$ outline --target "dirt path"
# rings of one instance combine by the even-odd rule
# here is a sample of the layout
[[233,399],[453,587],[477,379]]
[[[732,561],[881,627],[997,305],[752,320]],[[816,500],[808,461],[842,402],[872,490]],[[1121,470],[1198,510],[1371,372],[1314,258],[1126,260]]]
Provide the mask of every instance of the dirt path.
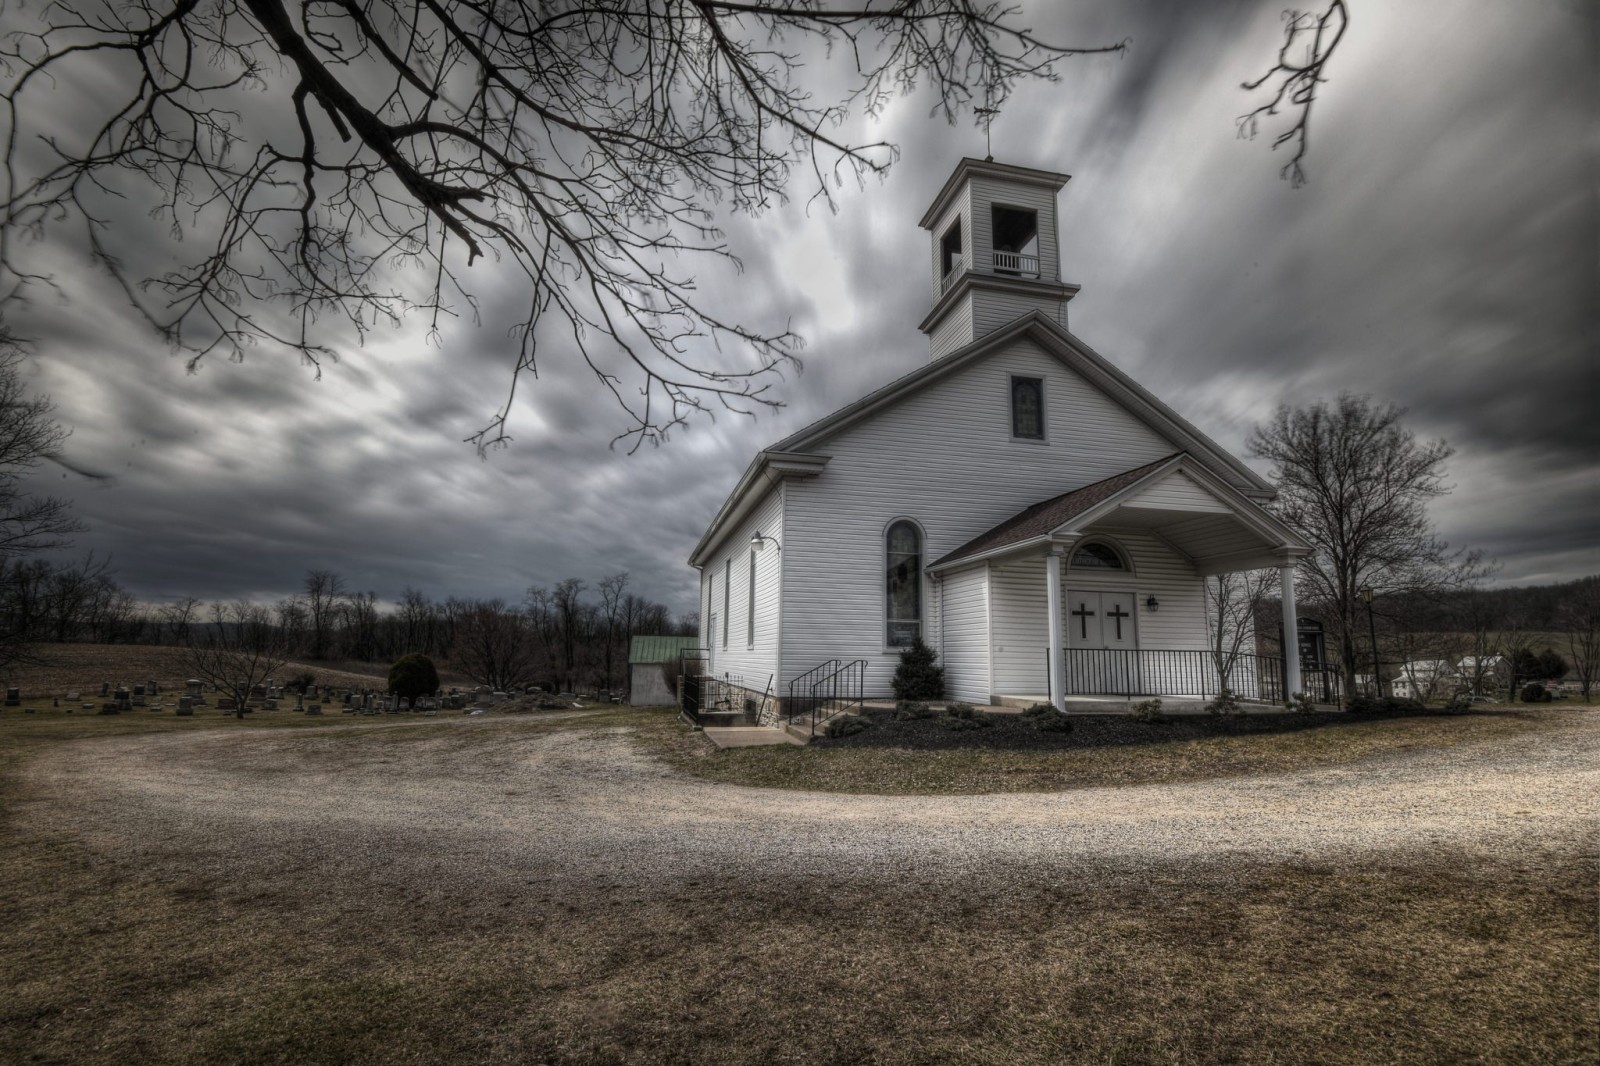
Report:
[[387,742],[320,730],[117,737],[66,745],[29,764],[27,798],[14,813],[26,826],[71,832],[117,850],[213,857],[268,869],[327,861],[413,870],[418,877],[468,884],[498,879],[618,884],[732,875],[759,878],[822,874],[837,878],[1006,879],[1054,866],[1078,875],[1190,861],[1351,858],[1438,847],[1506,859],[1594,849],[1600,816],[1600,716],[1583,716],[1567,727],[1505,742],[1388,757],[1348,768],[1174,785],[961,797],[876,797],[738,788],[683,777],[642,754],[621,731],[584,727],[536,732],[505,721],[452,721],[419,738]]

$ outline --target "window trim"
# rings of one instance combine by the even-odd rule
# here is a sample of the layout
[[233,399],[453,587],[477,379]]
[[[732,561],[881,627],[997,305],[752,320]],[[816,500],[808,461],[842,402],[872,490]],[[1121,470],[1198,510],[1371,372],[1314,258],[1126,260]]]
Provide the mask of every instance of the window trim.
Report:
[[881,589],[881,613],[880,638],[885,653],[897,655],[912,644],[896,645],[890,643],[889,627],[892,621],[907,621],[890,618],[890,602],[887,581],[889,569],[889,533],[903,521],[915,530],[918,540],[918,562],[916,579],[918,616],[915,620],[918,635],[926,642],[927,608],[928,604],[926,563],[927,557],[927,533],[922,523],[907,515],[899,515],[888,520],[882,528],[880,539],[880,575],[884,583]]
[[[1136,576],[1131,553],[1122,545],[1111,538],[1098,534],[1084,539],[1073,545],[1066,555],[1064,568],[1081,576],[1119,577],[1124,576],[1132,577]],[[1116,554],[1123,564],[1122,569],[1114,569],[1095,567],[1074,568],[1073,561],[1078,552],[1093,545],[1102,545],[1110,549]]]
[[[1006,400],[1006,407],[1008,414],[1008,432],[1011,440],[1031,444],[1049,444],[1048,415],[1048,404],[1045,378],[1041,376],[1020,374],[1010,374],[1007,379]],[[1016,383],[1030,381],[1037,384],[1039,399],[1039,420],[1040,434],[1036,437],[1024,436],[1017,434]]]
[[953,266],[960,267],[969,261],[966,246],[967,237],[963,223],[963,216],[958,212],[950,225],[945,228],[939,238],[939,280],[942,281],[950,276],[953,271],[948,245],[951,235],[956,234],[959,246],[954,255],[956,262]]

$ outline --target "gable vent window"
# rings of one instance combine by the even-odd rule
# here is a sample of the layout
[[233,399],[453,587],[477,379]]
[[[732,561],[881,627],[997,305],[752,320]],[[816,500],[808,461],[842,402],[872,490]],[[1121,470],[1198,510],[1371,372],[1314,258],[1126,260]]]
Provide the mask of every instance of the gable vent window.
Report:
[[888,647],[908,647],[921,635],[922,598],[921,593],[921,533],[914,523],[901,519],[891,525],[886,534],[886,638]]
[[1080,547],[1073,553],[1070,563],[1071,568],[1079,570],[1125,570],[1126,566],[1118,552],[1108,545],[1101,543],[1090,543]]
[[1021,439],[1044,440],[1043,379],[1015,377],[1011,379],[1011,402],[1012,436]]

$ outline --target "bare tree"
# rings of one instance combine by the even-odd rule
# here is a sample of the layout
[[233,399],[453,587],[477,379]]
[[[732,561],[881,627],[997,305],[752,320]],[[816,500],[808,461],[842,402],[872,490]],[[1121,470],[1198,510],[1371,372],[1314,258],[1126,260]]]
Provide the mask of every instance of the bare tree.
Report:
[[1393,404],[1375,403],[1370,397],[1342,394],[1332,405],[1324,402],[1297,409],[1282,406],[1270,422],[1256,427],[1249,444],[1253,455],[1270,460],[1279,491],[1276,512],[1314,546],[1314,552],[1300,563],[1298,574],[1314,607],[1342,649],[1346,692],[1355,692],[1356,644],[1365,621],[1359,590],[1369,586],[1376,595],[1431,594],[1469,582],[1482,570],[1477,553],[1453,553],[1434,533],[1425,505],[1448,491],[1442,470],[1452,451],[1443,441],[1421,443],[1399,423],[1404,412]]
[[29,491],[28,483],[45,461],[59,460],[68,433],[54,420],[54,405],[47,396],[29,396],[22,372],[25,356],[0,326],[0,562],[62,547],[84,527],[71,517],[67,501]]
[[1559,615],[1563,628],[1566,632],[1568,653],[1581,688],[1581,695],[1586,702],[1590,700],[1597,676],[1600,672],[1600,576],[1592,576],[1582,580],[1569,601],[1562,606]]
[[[1230,687],[1230,678],[1241,654],[1253,649],[1256,636],[1256,621],[1264,601],[1277,587],[1277,573],[1273,569],[1219,574],[1206,583],[1208,618],[1211,640],[1211,651],[1221,686]],[[1296,647],[1295,635],[1289,634],[1285,643],[1288,649]]]
[[291,655],[305,650],[307,637],[310,627],[310,612],[305,601],[298,595],[290,595],[277,603],[273,608],[276,621]]
[[1237,119],[1239,135],[1253,139],[1258,132],[1261,119],[1278,116],[1280,108],[1294,109],[1297,120],[1272,141],[1273,150],[1291,142],[1296,149],[1279,174],[1295,187],[1304,185],[1306,178],[1302,163],[1309,150],[1310,119],[1319,84],[1326,82],[1325,72],[1328,63],[1348,28],[1349,12],[1343,0],[1333,0],[1322,14],[1289,9],[1284,12],[1285,38],[1274,65],[1258,79],[1244,83],[1242,88],[1252,92],[1271,82],[1271,100]]
[[234,700],[236,717],[243,718],[246,703],[255,687],[272,677],[287,663],[289,652],[282,630],[275,624],[270,609],[241,600],[228,604],[212,604],[208,623],[191,627],[186,645],[189,669],[193,675]]
[[181,597],[172,602],[161,606],[156,612],[157,622],[170,636],[174,644],[181,644],[186,642],[191,627],[203,602],[194,597]]
[[[1014,10],[988,0],[922,0],[835,6],[812,0],[355,0],[58,0],[20,15],[4,52],[5,191],[0,222],[0,289],[49,280],[25,260],[21,240],[67,221],[82,225],[87,246],[150,323],[197,362],[217,352],[237,359],[254,342],[288,350],[320,368],[342,339],[417,311],[432,323],[482,311],[467,270],[484,259],[498,278],[521,281],[515,374],[534,370],[538,340],[587,365],[626,412],[633,443],[657,439],[696,411],[777,403],[767,389],[798,347],[793,334],[728,322],[701,302],[683,260],[734,257],[713,225],[713,206],[754,213],[783,198],[794,168],[810,174],[812,194],[830,203],[840,181],[884,173],[896,153],[887,143],[853,143],[840,127],[853,113],[872,114],[925,79],[950,122],[977,105],[996,108],[1022,79],[1051,79],[1064,57],[1125,47],[1064,48],[1042,41],[1016,22]],[[98,208],[107,194],[154,207],[184,258],[173,271],[148,280],[129,264],[129,234]],[[49,99],[64,86],[86,86],[101,110],[62,130]],[[510,398],[475,441],[501,442]],[[744,363],[729,369],[705,361],[726,346],[744,351]]]
[[534,680],[537,667],[534,637],[523,616],[499,600],[482,600],[465,603],[456,623],[456,639],[452,665],[476,681],[498,690],[527,686]]
[[603,679],[601,687],[608,691],[613,688],[613,665],[618,637],[618,624],[623,612],[623,599],[629,576],[627,571],[600,578],[598,587],[601,598],[600,616],[603,620],[603,633],[599,636],[602,641]]
[[338,574],[327,570],[314,570],[307,573],[304,585],[307,609],[309,613],[310,635],[309,657],[315,660],[326,658],[331,650],[331,637],[340,607],[346,595],[346,584]]

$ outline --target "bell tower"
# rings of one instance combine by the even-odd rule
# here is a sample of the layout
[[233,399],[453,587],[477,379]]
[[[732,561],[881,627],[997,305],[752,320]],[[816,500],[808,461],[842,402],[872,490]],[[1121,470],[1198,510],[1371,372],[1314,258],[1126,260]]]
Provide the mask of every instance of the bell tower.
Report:
[[930,337],[930,359],[939,359],[1035,309],[1066,327],[1068,302],[1079,288],[1061,281],[1055,196],[1069,181],[1068,175],[964,157],[950,176],[919,224],[930,232],[932,245],[933,307],[919,328]]

